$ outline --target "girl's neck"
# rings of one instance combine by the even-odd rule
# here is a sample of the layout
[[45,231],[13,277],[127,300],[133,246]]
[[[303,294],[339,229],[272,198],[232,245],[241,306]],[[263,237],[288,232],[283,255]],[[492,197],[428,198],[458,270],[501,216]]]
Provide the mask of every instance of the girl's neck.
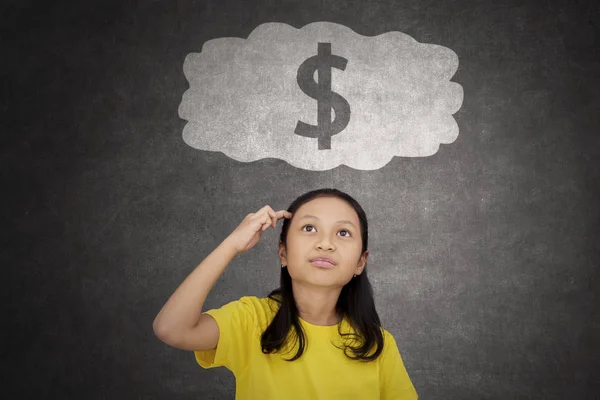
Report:
[[293,285],[293,291],[294,297],[300,318],[314,325],[329,326],[338,324],[342,318],[338,312],[336,305],[342,288],[326,288],[312,287],[300,285]]

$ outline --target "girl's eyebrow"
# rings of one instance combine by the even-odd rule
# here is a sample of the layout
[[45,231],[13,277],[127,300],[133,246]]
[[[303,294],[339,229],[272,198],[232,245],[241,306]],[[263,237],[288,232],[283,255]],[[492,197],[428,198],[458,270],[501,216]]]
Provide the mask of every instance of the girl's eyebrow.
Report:
[[[303,219],[307,218],[311,219],[315,219],[319,220],[319,218],[315,216],[307,214],[299,218]],[[351,221],[347,220],[341,220],[336,222],[338,223],[336,224],[345,223],[349,224],[351,225],[355,227],[355,226]]]

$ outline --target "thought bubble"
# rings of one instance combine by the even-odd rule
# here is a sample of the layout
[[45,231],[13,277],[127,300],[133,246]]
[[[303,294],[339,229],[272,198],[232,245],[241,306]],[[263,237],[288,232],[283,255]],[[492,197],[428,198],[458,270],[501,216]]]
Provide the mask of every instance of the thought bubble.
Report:
[[240,162],[250,162],[266,158],[281,159],[298,168],[319,171],[332,169],[342,164],[360,170],[374,170],[386,165],[394,156],[411,157],[431,156],[437,152],[441,143],[453,143],[458,135],[458,126],[452,115],[462,106],[463,95],[462,85],[449,81],[459,67],[456,52],[440,45],[420,43],[408,35],[395,31],[373,36],[362,36],[344,25],[318,21],[298,29],[284,23],[265,23],[254,29],[246,39],[226,37],[209,40],[203,46],[201,52],[188,54],[182,67],[191,87],[183,95],[179,110],[180,117],[188,121],[183,131],[183,140],[191,147],[207,151],[219,151]]

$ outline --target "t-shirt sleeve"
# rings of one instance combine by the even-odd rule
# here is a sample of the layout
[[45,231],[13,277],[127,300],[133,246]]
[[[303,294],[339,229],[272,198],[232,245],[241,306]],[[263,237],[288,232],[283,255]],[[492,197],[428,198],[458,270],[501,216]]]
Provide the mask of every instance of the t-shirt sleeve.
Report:
[[381,400],[415,400],[419,397],[409,377],[396,344],[394,337],[390,334],[386,332],[385,338],[384,349],[383,353],[381,354],[380,383],[381,392],[380,397]]
[[223,366],[230,370],[236,375],[245,367],[247,363],[250,346],[253,341],[255,329],[256,311],[254,301],[252,296],[244,296],[239,299],[226,304],[220,308],[216,309],[212,309],[205,312],[214,318],[219,328],[219,337],[216,349],[204,351],[194,351],[195,358],[199,365],[205,369]]

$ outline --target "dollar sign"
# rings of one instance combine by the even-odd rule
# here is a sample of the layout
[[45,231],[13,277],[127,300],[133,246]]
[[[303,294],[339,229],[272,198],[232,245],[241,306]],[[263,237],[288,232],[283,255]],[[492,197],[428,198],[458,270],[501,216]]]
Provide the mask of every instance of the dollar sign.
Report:
[[[347,126],[350,118],[350,107],[347,101],[340,95],[331,91],[331,68],[333,67],[341,70],[345,69],[348,60],[340,56],[331,54],[331,43],[318,43],[318,54],[307,59],[300,65],[297,74],[297,82],[302,91],[312,98],[317,100],[318,105],[317,114],[317,126],[298,121],[294,132],[300,136],[318,138],[318,150],[331,149],[331,136],[338,134]],[[335,120],[331,121],[331,109],[335,110]],[[318,71],[318,84],[314,79],[314,71]]]

